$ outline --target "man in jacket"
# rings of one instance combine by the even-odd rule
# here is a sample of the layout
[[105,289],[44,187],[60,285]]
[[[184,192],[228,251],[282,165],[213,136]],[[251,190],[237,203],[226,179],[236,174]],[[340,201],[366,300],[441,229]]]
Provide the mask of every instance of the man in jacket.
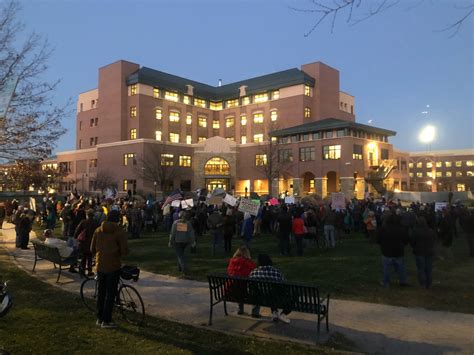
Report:
[[108,213],[106,220],[94,232],[91,245],[91,252],[96,255],[96,263],[98,278],[97,320],[96,324],[104,328],[113,328],[117,326],[112,321],[112,312],[114,303],[116,296],[121,269],[121,258],[128,254],[127,236],[119,224],[120,218],[120,213],[114,210]]
[[181,211],[177,220],[172,224],[169,242],[169,247],[174,247],[175,249],[178,261],[178,270],[184,274],[187,272],[186,265],[185,254],[185,250],[188,245],[191,244],[195,247],[195,236],[194,231],[191,223],[187,219],[184,211]]
[[212,255],[215,255],[216,249],[217,247],[221,242],[223,234],[224,219],[220,212],[216,209],[215,209],[212,214],[208,217],[207,221],[207,225],[210,231],[210,233],[213,239],[213,244]]
[[278,233],[280,244],[280,255],[290,255],[290,235],[292,228],[292,217],[288,210],[287,205],[283,205],[281,211],[277,217],[278,225]]
[[426,288],[430,288],[432,284],[432,270],[434,250],[435,241],[436,237],[436,233],[433,229],[429,228],[425,217],[419,216],[417,219],[413,233],[411,243],[415,257],[417,269],[419,284]]

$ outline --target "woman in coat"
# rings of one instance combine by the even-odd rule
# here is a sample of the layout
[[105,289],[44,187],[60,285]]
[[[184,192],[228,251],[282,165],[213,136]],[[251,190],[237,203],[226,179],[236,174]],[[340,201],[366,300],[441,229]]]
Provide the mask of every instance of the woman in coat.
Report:
[[90,208],[86,213],[86,219],[82,220],[76,228],[74,233],[74,237],[78,243],[78,249],[82,256],[81,261],[81,272],[85,273],[86,267],[87,267],[87,276],[93,276],[94,274],[92,271],[92,259],[93,255],[90,249],[92,239],[94,232],[98,226],[94,219],[95,212]]

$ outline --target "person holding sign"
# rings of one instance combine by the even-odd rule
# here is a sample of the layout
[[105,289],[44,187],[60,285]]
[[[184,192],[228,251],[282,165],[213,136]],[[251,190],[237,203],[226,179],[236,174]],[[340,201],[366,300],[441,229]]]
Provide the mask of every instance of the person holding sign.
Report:
[[186,217],[186,213],[182,210],[179,214],[178,218],[173,224],[171,230],[169,242],[169,247],[174,247],[175,249],[178,261],[178,270],[184,274],[186,274],[187,270],[186,266],[185,251],[186,247],[190,244],[194,247],[196,246],[195,236],[194,231],[191,224]]

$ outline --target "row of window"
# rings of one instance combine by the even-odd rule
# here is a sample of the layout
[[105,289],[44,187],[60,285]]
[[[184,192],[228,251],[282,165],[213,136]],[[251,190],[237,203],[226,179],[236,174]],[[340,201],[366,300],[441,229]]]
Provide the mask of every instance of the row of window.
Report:
[[[176,133],[170,132],[168,138],[169,141],[173,143],[180,143],[180,134]],[[264,134],[253,134],[253,141],[256,143],[260,143],[264,141]],[[162,131],[157,130],[155,133],[155,139],[158,141],[163,141],[163,135]],[[186,144],[193,144],[192,135],[186,135]],[[136,129],[132,129],[130,132],[130,139],[136,139]],[[197,140],[199,144],[200,143],[205,141],[208,138],[204,136],[198,136]],[[245,136],[241,136],[241,144],[247,144],[247,136],[243,135]],[[229,136],[225,138],[230,141],[235,141],[235,136]],[[273,136],[271,140],[274,140]]]
[[[98,143],[98,137],[90,137],[89,144],[89,146],[96,146]],[[82,139],[79,139],[79,149],[82,149],[83,148]]]
[[[137,159],[135,153],[126,153],[123,157],[123,166],[133,166],[137,165]],[[165,153],[161,155],[161,166],[174,166],[174,154]],[[180,167],[191,167],[191,156],[184,155],[180,155],[178,159],[178,163]]]
[[[322,147],[322,160],[336,160],[341,158],[341,145],[327,145]],[[299,161],[303,162],[307,161],[311,161],[315,160],[316,154],[315,147],[304,147],[299,149]],[[292,149],[280,149],[278,157],[279,162],[293,162],[293,154]]]
[[[98,126],[99,118],[97,117],[93,118],[90,119],[90,124],[89,126],[91,127]],[[79,121],[79,129],[81,132],[82,128],[82,121]]]
[[373,134],[359,130],[351,129],[345,128],[347,129],[332,130],[322,131],[311,133],[307,133],[299,134],[291,136],[279,137],[278,142],[282,144],[291,143],[295,143],[305,141],[343,137],[349,136],[359,138],[383,142],[388,142],[388,137],[383,135]]
[[[453,162],[456,167],[462,167],[463,165],[463,161],[454,161],[456,162],[449,161],[445,161],[444,164],[445,167],[449,168],[453,166]],[[440,168],[443,166],[443,162],[438,161],[438,162],[427,162],[425,165],[426,168],[433,168],[433,164],[436,168]],[[466,166],[470,167],[474,166],[474,160],[467,160],[469,161],[464,161],[465,165]],[[423,162],[417,162],[416,164],[416,168],[423,168]],[[415,164],[416,163],[410,162],[409,164],[409,168],[414,168]]]
[[[99,100],[97,99],[95,99],[90,101],[90,109],[93,109],[98,108],[98,104]],[[82,112],[83,112],[84,108],[84,103],[80,103],[80,106],[79,111]]]
[[[434,175],[433,172],[425,172],[427,173],[419,172],[415,173],[411,172],[409,174],[410,178],[415,176],[421,178],[425,176],[429,178],[438,177],[452,177],[453,173],[450,171],[443,172],[439,171],[436,171]],[[474,177],[474,171],[467,171],[465,176],[470,177]],[[456,177],[464,177],[463,172],[459,171],[456,171],[455,174]]]

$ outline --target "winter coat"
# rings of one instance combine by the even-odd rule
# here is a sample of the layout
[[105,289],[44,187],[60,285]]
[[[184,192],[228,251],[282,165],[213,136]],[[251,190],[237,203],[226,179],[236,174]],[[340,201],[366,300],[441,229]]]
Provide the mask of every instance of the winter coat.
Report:
[[91,246],[91,252],[96,255],[96,263],[97,271],[107,273],[118,271],[121,267],[121,257],[122,257],[128,254],[128,249],[127,236],[121,227],[116,223],[104,221],[99,228],[96,229],[93,235]]

